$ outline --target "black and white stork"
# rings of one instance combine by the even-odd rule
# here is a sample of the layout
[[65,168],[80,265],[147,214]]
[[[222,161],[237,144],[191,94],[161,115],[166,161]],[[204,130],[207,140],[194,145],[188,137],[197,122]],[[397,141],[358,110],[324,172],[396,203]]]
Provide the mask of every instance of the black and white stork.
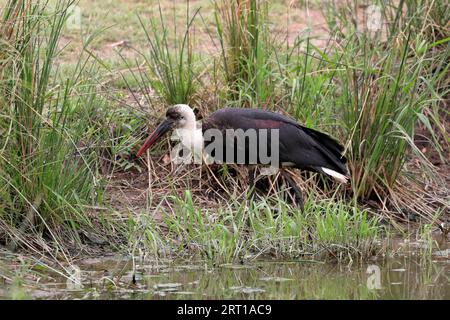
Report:
[[[223,132],[227,130],[254,130],[258,131],[265,130],[269,133],[265,142],[267,146],[266,150],[270,150],[271,138],[270,129],[278,129],[278,142],[279,148],[278,153],[279,161],[277,161],[279,168],[289,167],[316,172],[332,177],[343,184],[350,178],[345,164],[347,159],[342,155],[344,148],[334,139],[323,133],[300,125],[293,119],[280,114],[259,109],[241,108],[226,108],[215,111],[207,119],[203,119],[201,129],[197,128],[195,113],[188,105],[178,104],[169,108],[166,113],[166,117],[146,140],[136,155],[139,157],[159,139],[172,129],[181,129],[180,139],[183,145],[195,148],[201,148],[212,142],[204,140],[203,134],[209,129],[217,129]],[[298,188],[290,177],[283,175],[294,190],[301,202],[301,194]],[[245,150],[246,154],[244,164],[249,164],[249,145],[250,141],[245,141]],[[250,177],[250,183],[253,184],[253,172]],[[256,165],[260,163],[260,159],[257,157]],[[235,146],[233,153],[237,150]],[[236,144],[236,140],[231,142]]]

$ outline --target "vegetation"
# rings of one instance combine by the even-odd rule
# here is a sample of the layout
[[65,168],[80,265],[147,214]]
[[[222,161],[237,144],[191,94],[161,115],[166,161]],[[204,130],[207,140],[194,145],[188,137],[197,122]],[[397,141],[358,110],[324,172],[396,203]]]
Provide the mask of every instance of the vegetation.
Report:
[[[100,244],[135,256],[141,249],[160,257],[190,257],[198,255],[213,264],[252,260],[262,257],[275,257],[279,259],[364,259],[378,252],[374,242],[391,232],[380,223],[383,219],[403,231],[401,222],[419,222],[422,230],[433,231],[448,218],[449,196],[445,178],[448,173],[448,154],[449,32],[450,9],[439,1],[378,1],[379,15],[376,29],[369,29],[366,7],[351,1],[329,4],[322,12],[327,33],[319,37],[306,28],[294,38],[274,24],[268,0],[209,1],[204,8],[186,6],[171,8],[165,1],[150,10],[142,7],[132,16],[126,15],[133,32],[129,39],[113,38],[116,29],[126,26],[92,25],[94,29],[71,30],[66,26],[76,4],[71,0],[46,1],[8,0],[0,2],[0,243],[11,250],[19,249],[70,261],[70,250],[77,248],[91,253]],[[164,159],[167,143],[155,150],[146,162],[136,159],[134,155],[149,127],[153,125],[169,104],[190,103],[201,117],[223,106],[260,107],[289,115],[305,125],[327,132],[345,144],[352,183],[338,187],[313,174],[297,174],[295,178],[307,196],[304,213],[294,206],[281,182],[272,177],[269,183],[282,186],[259,194],[254,202],[247,198],[248,185],[239,181],[244,169],[233,166],[217,168],[201,167],[175,168]],[[285,14],[277,2],[272,13]],[[321,11],[313,4],[316,14]],[[120,29],[117,35],[126,36]]]
[[194,253],[217,264],[248,259],[252,260],[259,256],[270,256],[287,259],[300,258],[305,255],[340,258],[350,255],[358,257],[367,257],[374,248],[372,245],[377,236],[376,220],[369,219],[366,212],[348,206],[342,202],[308,201],[305,212],[293,208],[279,198],[269,198],[256,204],[249,202],[236,203],[217,209],[200,209],[195,205],[190,192],[186,191],[183,200],[173,196],[173,212],[165,212],[163,216],[164,226],[168,229],[164,232],[154,223],[152,218],[144,218],[144,227],[138,232],[132,232],[137,235],[135,242],[139,245],[144,244],[144,248],[152,249],[155,254],[168,255],[162,248],[175,248],[175,252],[184,255]]
[[[99,188],[94,154],[81,152],[78,144],[82,134],[87,128],[88,122],[75,121],[76,113],[87,98],[76,91],[75,79],[68,79],[59,86],[53,85],[51,80],[58,43],[69,3],[58,3],[51,14],[43,3],[33,3],[18,1],[12,1],[4,8],[2,22],[0,91],[1,129],[0,175],[2,182],[0,197],[1,205],[0,209],[1,223],[7,231],[2,240],[15,241],[9,244],[14,248],[18,241],[23,242],[22,234],[31,230],[37,235],[48,234],[53,241],[60,242],[53,229],[59,225],[67,225],[68,229],[76,229],[75,223],[88,223],[88,219],[82,212],[82,206],[95,202]],[[9,227],[16,231],[13,237],[8,236]]]

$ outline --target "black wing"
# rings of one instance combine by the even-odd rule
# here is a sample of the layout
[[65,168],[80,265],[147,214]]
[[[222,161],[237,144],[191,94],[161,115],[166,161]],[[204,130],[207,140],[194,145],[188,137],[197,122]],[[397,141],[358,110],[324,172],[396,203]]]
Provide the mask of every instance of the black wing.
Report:
[[342,174],[347,175],[347,170],[345,166],[346,158],[341,154],[344,148],[334,139],[325,134],[315,130],[301,126],[295,120],[277,113],[257,109],[235,108],[226,108],[215,111],[204,124],[204,130],[209,128],[226,129],[243,129],[244,131],[250,129],[279,129],[280,162],[292,162],[296,167],[316,171],[321,171],[320,168],[323,167],[334,170]]

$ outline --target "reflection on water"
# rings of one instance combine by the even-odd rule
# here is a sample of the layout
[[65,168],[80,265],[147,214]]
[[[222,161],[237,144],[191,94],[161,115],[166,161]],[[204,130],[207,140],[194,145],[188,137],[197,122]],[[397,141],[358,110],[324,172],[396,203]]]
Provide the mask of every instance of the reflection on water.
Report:
[[[111,257],[82,260],[76,266],[72,267],[73,273],[72,277],[53,276],[51,281],[26,288],[28,297],[44,299],[54,298],[65,299],[79,298],[84,299],[209,299],[217,298],[250,299],[450,299],[450,288],[449,277],[450,265],[448,257],[436,255],[431,259],[421,259],[413,256],[391,259],[375,263],[349,266],[309,261],[285,262],[261,261],[246,265],[224,265],[212,268],[200,262],[188,265],[167,261],[138,263],[134,274],[131,261],[122,257]],[[7,298],[12,288],[5,286],[0,292],[0,297]]]

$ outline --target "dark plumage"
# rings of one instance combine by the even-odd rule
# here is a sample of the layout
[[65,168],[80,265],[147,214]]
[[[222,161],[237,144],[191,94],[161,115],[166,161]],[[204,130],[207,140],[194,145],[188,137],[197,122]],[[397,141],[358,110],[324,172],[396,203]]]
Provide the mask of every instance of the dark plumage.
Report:
[[325,173],[322,168],[327,168],[345,176],[349,175],[345,166],[346,159],[342,154],[343,148],[339,143],[327,135],[318,131],[308,128],[302,126],[292,119],[277,113],[257,109],[235,108],[225,108],[212,113],[209,118],[203,121],[202,126],[203,131],[208,129],[215,128],[223,130],[228,129],[243,129],[244,131],[248,129],[279,129],[279,136],[280,148],[279,152],[280,164],[284,164],[301,169]]

